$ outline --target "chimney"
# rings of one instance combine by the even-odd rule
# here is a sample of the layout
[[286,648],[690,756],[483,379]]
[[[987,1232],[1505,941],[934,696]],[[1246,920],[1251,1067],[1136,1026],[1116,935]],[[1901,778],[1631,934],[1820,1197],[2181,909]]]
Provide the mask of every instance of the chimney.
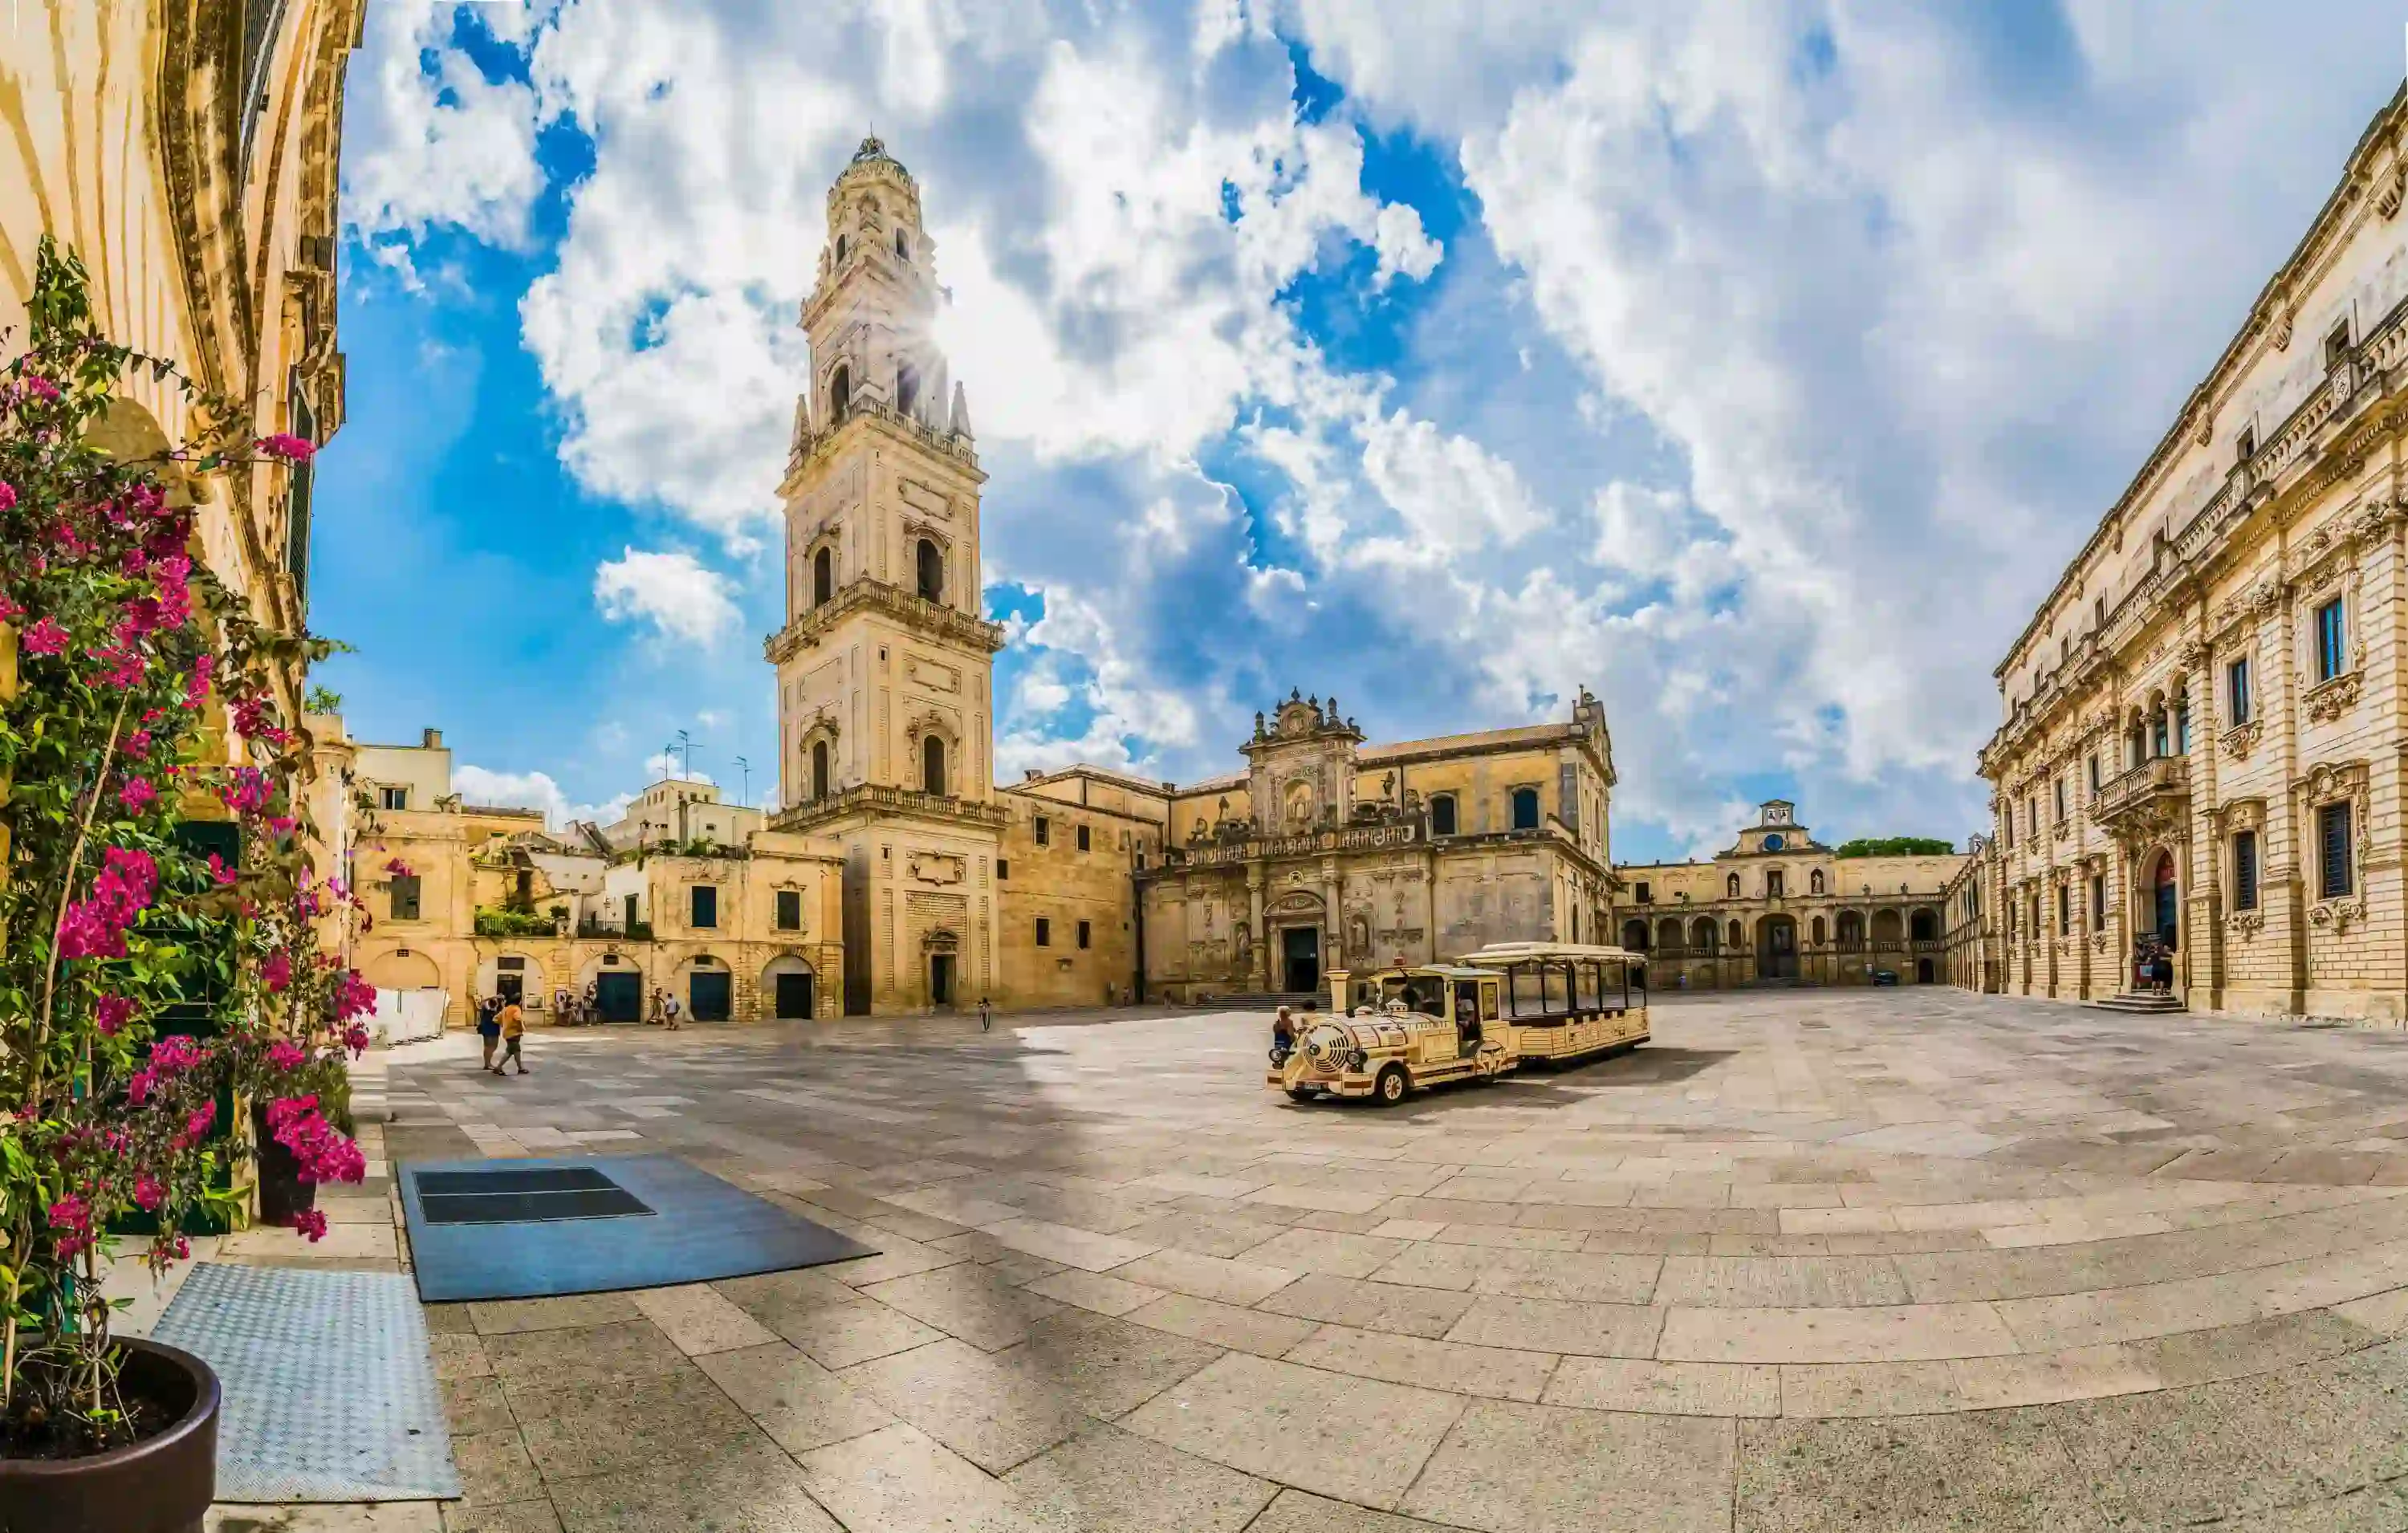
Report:
[[443,742],[441,731],[436,728],[429,727],[423,730],[423,749],[434,750],[442,748]]

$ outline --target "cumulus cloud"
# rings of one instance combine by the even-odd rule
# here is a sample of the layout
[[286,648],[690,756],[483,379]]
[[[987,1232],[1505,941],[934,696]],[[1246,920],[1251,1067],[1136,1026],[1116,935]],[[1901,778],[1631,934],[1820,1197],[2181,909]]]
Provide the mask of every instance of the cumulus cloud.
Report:
[[[593,170],[564,190],[567,228],[520,307],[523,337],[560,411],[563,462],[594,493],[651,509],[773,581],[774,494],[807,354],[794,320],[822,242],[824,190],[871,119],[921,179],[950,304],[938,333],[970,395],[986,483],[985,574],[1039,600],[1044,616],[1010,624],[1030,660],[997,727],[1001,768],[1086,760],[1179,776],[1228,769],[1251,712],[1292,686],[1333,690],[1386,737],[1560,716],[1578,685],[1596,687],[1615,722],[1621,815],[1692,849],[1728,835],[1742,776],[1785,770],[1824,824],[1956,835],[1981,812],[1970,756],[1996,716],[1987,669],[2313,210],[2358,127],[2395,84],[2349,40],[2371,3],[2308,29],[2258,7],[2070,4],[2005,39],[1964,11],[1793,0],[1771,8],[1426,0],[1406,23],[1378,0],[1223,0],[1159,7],[615,1],[533,7],[512,22],[524,84],[471,79],[435,11],[380,8],[375,128],[347,156],[356,226],[400,248],[424,227],[520,241],[530,189],[519,147],[557,124],[589,136]],[[734,627],[729,581],[687,553],[626,552],[595,573],[603,610],[690,643]],[[1366,138],[1400,132],[1460,179],[1465,223],[1372,187]],[[1353,272],[1351,322],[1394,341],[1392,361],[1364,367],[1297,302],[1298,286]],[[1298,109],[1288,45],[1345,93],[1326,116]]]
[[714,644],[740,623],[740,612],[728,592],[726,579],[688,553],[677,551],[639,551],[628,546],[621,556],[597,566],[593,590],[602,615],[611,620],[648,623],[660,637],[709,646]]
[[574,802],[551,775],[542,771],[516,772],[498,771],[473,765],[461,765],[453,770],[453,786],[466,803],[542,809],[548,826],[557,830],[579,819],[606,824],[622,818],[633,795],[620,793],[599,803]]

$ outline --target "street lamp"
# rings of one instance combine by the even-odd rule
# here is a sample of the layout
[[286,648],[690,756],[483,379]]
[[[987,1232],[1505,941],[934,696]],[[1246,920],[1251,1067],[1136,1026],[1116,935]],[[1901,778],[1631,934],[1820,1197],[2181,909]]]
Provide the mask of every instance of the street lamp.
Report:
[[734,764],[738,766],[742,775],[742,788],[739,798],[739,805],[749,808],[749,763],[745,757],[739,755],[734,758]]

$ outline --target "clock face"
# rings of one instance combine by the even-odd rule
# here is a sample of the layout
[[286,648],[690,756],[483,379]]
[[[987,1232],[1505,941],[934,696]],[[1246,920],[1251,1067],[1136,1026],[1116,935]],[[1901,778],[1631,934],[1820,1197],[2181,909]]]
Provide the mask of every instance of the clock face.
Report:
[[1785,838],[1778,833],[1766,836],[1762,843],[1763,850],[1770,852],[1778,852],[1785,847]]

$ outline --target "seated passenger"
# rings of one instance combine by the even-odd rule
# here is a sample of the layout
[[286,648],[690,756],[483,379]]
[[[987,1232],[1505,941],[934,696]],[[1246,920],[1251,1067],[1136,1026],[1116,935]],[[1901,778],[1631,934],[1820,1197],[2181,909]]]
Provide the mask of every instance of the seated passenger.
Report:
[[1297,1039],[1297,1029],[1289,1006],[1283,1005],[1278,1008],[1272,1029],[1273,1039],[1272,1053],[1275,1063],[1283,1061],[1294,1049]]

